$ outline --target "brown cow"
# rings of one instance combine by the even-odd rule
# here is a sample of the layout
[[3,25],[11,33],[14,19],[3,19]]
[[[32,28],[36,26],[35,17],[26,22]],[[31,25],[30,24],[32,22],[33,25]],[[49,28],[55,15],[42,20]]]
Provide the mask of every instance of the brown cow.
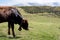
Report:
[[20,25],[18,29],[20,32],[22,29],[22,28],[26,30],[28,30],[28,21],[23,19],[23,18],[20,12],[14,7],[0,7],[0,23],[4,22],[8,22],[8,35],[10,35],[10,27],[12,30],[13,37],[15,37],[14,28],[14,24],[19,24]]

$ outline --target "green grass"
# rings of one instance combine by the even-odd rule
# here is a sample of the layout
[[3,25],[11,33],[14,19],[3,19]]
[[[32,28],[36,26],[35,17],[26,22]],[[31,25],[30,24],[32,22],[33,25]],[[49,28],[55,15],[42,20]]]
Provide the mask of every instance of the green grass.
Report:
[[31,33],[28,34],[31,34],[32,38],[31,40],[33,39],[34,40],[60,40],[59,38],[60,32],[60,28],[59,30],[60,26],[60,18],[54,17],[43,16],[39,16],[39,14],[28,14],[28,17],[27,15],[23,15],[27,18],[28,18],[29,23],[30,25],[29,24],[30,30]]
[[40,16],[40,14],[27,14],[29,13],[25,14],[25,12],[22,12],[21,10],[21,12],[23,16],[23,17],[27,19],[29,23],[29,31],[21,30],[23,31],[18,31],[18,26],[20,25],[15,25],[15,28],[16,38],[10,37],[12,38],[8,38],[7,35],[7,23],[1,23],[0,26],[0,40],[60,40],[60,18],[48,16]]

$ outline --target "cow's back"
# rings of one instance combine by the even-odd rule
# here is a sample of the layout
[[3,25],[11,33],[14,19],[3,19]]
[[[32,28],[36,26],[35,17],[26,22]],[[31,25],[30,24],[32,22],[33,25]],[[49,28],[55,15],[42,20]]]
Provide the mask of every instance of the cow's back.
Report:
[[0,22],[4,22],[7,21],[9,16],[11,15],[12,11],[10,10],[14,7],[0,7]]

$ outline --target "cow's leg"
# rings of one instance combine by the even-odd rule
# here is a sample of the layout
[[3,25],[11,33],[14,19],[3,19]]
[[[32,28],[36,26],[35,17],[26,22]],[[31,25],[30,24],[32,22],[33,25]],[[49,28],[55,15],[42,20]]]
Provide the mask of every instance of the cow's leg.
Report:
[[8,21],[8,35],[10,35],[10,23]]
[[11,25],[13,37],[15,37],[14,28],[14,23],[11,24]]

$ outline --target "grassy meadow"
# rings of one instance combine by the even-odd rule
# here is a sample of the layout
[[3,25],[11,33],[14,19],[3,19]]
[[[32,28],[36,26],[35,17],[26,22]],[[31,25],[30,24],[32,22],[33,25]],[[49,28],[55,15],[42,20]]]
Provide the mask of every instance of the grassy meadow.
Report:
[[[52,16],[41,16],[41,14],[37,13],[39,14],[31,14],[27,13],[24,11],[22,10],[24,9],[19,9],[19,10],[25,19],[27,19],[29,23],[29,31],[24,31],[26,30],[19,31],[18,28],[19,25],[16,25],[15,23],[15,28],[16,38],[11,37],[9,38],[6,36],[8,35],[7,32],[7,22],[5,23],[1,23],[0,26],[0,40],[60,40],[60,18]],[[11,34],[11,36],[12,36],[12,35]]]

